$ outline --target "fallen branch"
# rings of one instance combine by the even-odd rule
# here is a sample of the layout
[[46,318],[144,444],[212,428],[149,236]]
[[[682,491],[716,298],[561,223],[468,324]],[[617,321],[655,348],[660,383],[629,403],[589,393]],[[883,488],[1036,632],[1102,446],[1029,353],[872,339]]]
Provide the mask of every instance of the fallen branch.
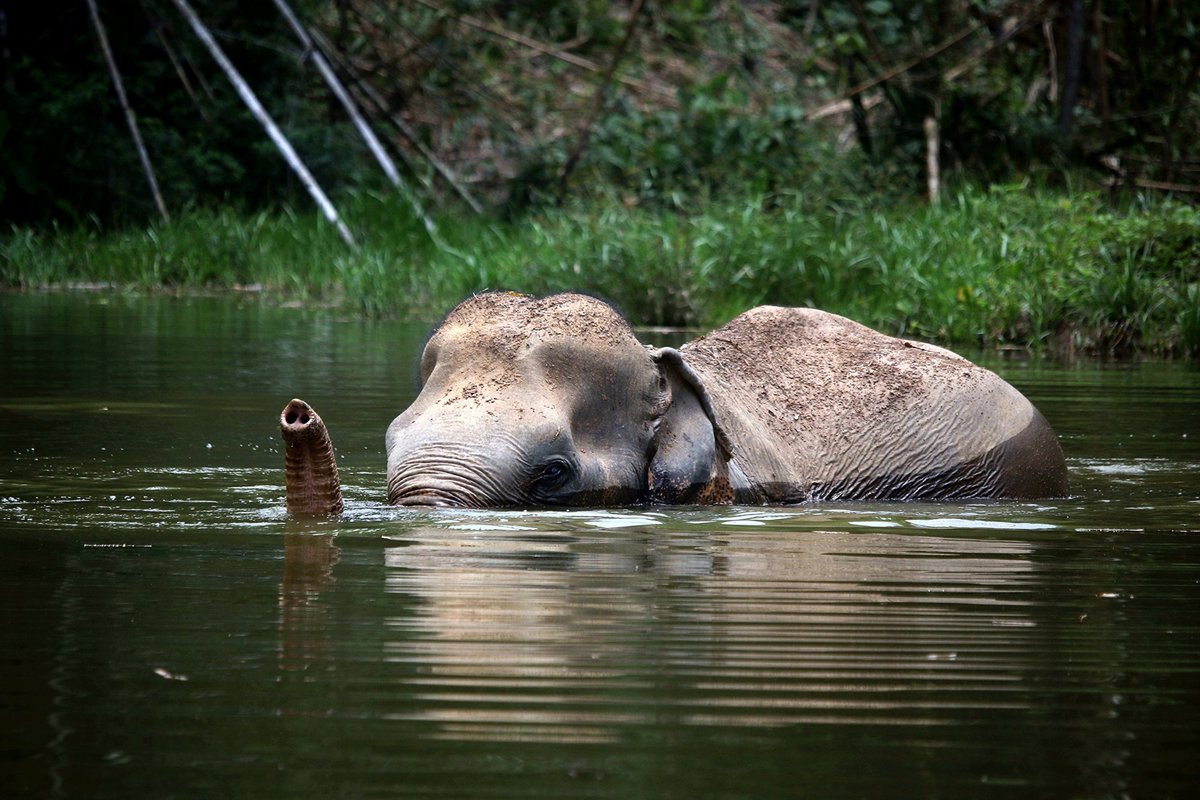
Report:
[[141,136],[135,113],[128,100],[121,77],[108,41],[105,29],[100,18],[96,0],[87,0],[90,16],[102,51],[108,66],[111,78],[124,114],[155,203],[164,221],[169,221],[170,217],[159,189],[151,161]]
[[261,104],[253,91],[241,76],[186,0],[173,0],[174,4],[188,21],[196,35],[207,48],[247,107],[263,127],[287,163],[297,175],[326,217],[336,228],[344,242],[353,247],[355,243],[352,235],[332,204],[287,139]]
[[1196,194],[1200,194],[1200,185],[1191,185],[1136,177],[1131,179],[1124,177],[1115,176],[1104,182],[1105,186],[1111,188],[1120,188],[1130,183],[1138,187],[1163,191]]
[[880,74],[853,87],[844,94],[842,98],[822,106],[808,116],[812,119],[818,119],[851,110],[849,100],[912,69],[933,58],[962,41],[982,28],[982,24],[975,24],[963,29],[948,38],[941,43],[912,60],[896,65]]

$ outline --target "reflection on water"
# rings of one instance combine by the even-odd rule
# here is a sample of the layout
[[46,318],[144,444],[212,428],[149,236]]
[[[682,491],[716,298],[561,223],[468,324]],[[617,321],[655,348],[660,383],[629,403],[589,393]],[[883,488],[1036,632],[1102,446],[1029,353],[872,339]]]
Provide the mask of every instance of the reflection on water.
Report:
[[[736,726],[769,727],[821,723],[938,725],[952,723],[966,711],[1021,707],[1020,699],[995,690],[1001,684],[1017,685],[1033,644],[1027,631],[1035,626],[1024,591],[1033,570],[1028,543],[831,532],[675,533],[641,546],[564,536],[464,538],[422,528],[408,545],[386,550],[387,590],[421,597],[416,619],[389,621],[397,636],[384,650],[390,658],[423,666],[411,682],[425,707],[423,719],[440,723],[435,735],[505,740],[614,741],[631,725]],[[678,679],[669,694],[648,707],[609,702],[614,694],[651,692],[668,675]]]
[[329,663],[333,635],[328,609],[320,596],[334,581],[333,570],[340,553],[331,534],[285,533],[284,538],[284,568],[279,594],[281,638],[279,660],[280,669],[286,672],[303,671],[314,665],[320,666]]
[[[0,586],[4,592],[4,647],[0,651],[0,797],[392,796],[429,797],[1191,797],[1200,779],[1200,524],[1200,373],[1184,364],[993,363],[1040,405],[1063,438],[1074,485],[1070,498],[1027,503],[851,504],[789,508],[641,508],[575,512],[413,510],[384,507],[382,438],[387,422],[412,394],[422,329],[229,302],[0,295]],[[275,418],[282,403],[297,393],[313,401],[331,425],[346,482],[347,514],[338,521],[298,522],[285,518]]]

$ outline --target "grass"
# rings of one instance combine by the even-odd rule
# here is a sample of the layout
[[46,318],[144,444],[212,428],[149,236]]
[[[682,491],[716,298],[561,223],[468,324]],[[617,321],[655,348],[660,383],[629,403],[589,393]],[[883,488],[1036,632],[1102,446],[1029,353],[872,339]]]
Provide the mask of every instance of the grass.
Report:
[[25,289],[97,281],[137,289],[205,289],[255,285],[278,297],[341,304],[369,315],[433,319],[471,292],[493,287],[540,293],[571,289],[593,292],[617,302],[637,324],[713,326],[756,304],[810,305],[841,313],[885,331],[944,343],[1065,347],[1118,353],[1136,351],[1200,354],[1200,209],[1163,200],[1115,207],[1098,194],[1016,185],[983,189],[967,186],[934,207],[918,201],[875,204],[859,197],[837,202],[797,191],[694,202],[695,211],[629,207],[615,198],[581,201],[563,208],[536,211],[514,221],[444,212],[437,219],[443,243],[436,246],[405,206],[395,199],[365,193],[342,202],[361,243],[351,251],[314,212],[239,213],[233,210],[193,210],[145,230],[12,230],[0,240],[0,284]]

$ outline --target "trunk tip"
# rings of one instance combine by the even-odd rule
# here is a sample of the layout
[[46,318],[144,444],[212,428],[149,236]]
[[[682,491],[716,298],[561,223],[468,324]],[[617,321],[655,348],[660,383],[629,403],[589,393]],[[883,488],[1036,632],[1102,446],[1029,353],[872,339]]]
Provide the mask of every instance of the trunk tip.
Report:
[[298,432],[320,422],[320,417],[310,405],[299,398],[290,400],[281,413],[280,419],[281,427],[286,431]]

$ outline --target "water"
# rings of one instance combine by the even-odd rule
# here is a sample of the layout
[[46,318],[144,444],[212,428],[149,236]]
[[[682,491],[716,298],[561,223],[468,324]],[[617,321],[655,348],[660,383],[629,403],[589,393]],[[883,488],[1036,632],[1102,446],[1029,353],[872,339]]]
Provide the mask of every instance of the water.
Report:
[[[1062,436],[1074,486],[1070,499],[1025,503],[843,504],[781,509],[619,509],[571,513],[406,510],[383,507],[383,429],[413,393],[422,328],[227,299],[133,299],[104,295],[0,296],[0,581],[4,624],[0,665],[0,797],[421,797],[436,798],[965,797],[1194,798],[1200,768],[1200,371],[1182,363],[1063,364],[991,357],[988,363],[1033,398]],[[312,401],[331,427],[346,486],[348,513],[339,522],[295,523],[285,517],[276,415],[292,395]]]

